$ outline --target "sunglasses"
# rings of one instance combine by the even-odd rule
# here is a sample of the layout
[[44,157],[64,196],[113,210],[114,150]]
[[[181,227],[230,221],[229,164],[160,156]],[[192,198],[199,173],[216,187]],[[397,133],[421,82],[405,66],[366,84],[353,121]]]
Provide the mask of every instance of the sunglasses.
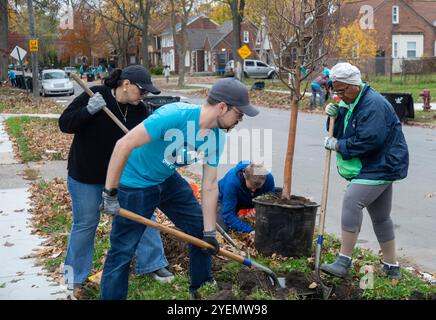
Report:
[[145,95],[149,93],[146,89],[144,89],[137,84],[135,83],[133,83],[139,90],[141,94],[141,95]]
[[229,107],[229,110],[234,110],[237,116],[238,121],[239,120],[242,120],[244,115],[245,114],[241,112],[235,107]]

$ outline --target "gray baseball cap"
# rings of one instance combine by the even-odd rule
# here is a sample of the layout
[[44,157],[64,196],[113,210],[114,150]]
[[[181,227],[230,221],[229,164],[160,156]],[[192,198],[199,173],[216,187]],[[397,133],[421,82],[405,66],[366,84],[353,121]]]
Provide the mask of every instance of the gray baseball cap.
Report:
[[226,78],[217,81],[212,87],[209,91],[208,96],[220,102],[224,102],[229,106],[235,107],[243,113],[250,117],[253,117],[259,114],[259,110],[252,106],[249,101],[249,96],[247,88],[238,80],[234,78]]

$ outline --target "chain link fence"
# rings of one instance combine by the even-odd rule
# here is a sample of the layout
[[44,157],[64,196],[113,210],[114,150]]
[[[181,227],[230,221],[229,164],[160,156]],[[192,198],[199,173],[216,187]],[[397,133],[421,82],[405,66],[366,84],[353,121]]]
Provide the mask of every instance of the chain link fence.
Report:
[[327,67],[330,68],[339,62],[349,62],[354,65],[355,65],[361,70],[362,76],[366,79],[372,79],[375,77],[387,77],[392,81],[391,79],[400,77],[401,82],[414,81],[424,81],[430,79],[436,75],[436,57],[425,57],[413,59],[384,57],[374,57],[372,58],[328,58],[326,62]]

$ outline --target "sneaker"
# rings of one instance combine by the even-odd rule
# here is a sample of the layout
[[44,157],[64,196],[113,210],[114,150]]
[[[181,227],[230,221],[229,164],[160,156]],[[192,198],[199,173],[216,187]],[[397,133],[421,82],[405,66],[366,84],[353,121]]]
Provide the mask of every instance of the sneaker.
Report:
[[348,276],[348,273],[351,267],[352,261],[351,259],[345,256],[343,256],[339,255],[334,263],[330,264],[322,264],[320,268],[323,271],[331,275],[338,277],[344,278]]
[[401,277],[400,266],[398,265],[390,265],[383,263],[383,266],[381,270],[384,275],[392,279],[400,279]]
[[165,268],[162,268],[153,272],[152,275],[154,279],[158,281],[163,283],[167,283],[171,282],[174,278],[174,276],[169,270],[164,267]]

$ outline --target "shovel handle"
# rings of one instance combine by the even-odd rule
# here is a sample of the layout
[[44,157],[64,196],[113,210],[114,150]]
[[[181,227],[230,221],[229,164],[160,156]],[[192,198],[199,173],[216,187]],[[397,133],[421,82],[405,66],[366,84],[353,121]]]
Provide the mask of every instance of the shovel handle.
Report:
[[[129,131],[113,113],[105,106],[104,105],[103,110],[118,126],[119,126],[124,133],[128,133]],[[82,79],[79,78],[78,75],[71,73],[71,78],[73,78],[86,93],[91,97],[95,94],[85,85],[85,84]]]
[[[323,186],[321,203],[320,210],[320,217],[318,230],[318,234],[322,236],[324,232],[325,220],[327,201],[328,196],[329,178],[330,173],[331,155],[332,150],[326,150],[325,164],[324,169],[324,173]],[[329,124],[329,137],[333,136],[334,127],[335,119],[334,117],[330,117]]]
[[[189,243],[201,248],[208,249],[215,249],[212,245],[202,240],[175,229],[167,227],[161,224],[155,222],[130,211],[121,208],[119,215],[130,220],[155,228],[162,232],[170,235],[178,239]],[[245,265],[245,259],[241,256],[235,254],[224,249],[220,248],[219,255],[223,256],[240,263]]]

